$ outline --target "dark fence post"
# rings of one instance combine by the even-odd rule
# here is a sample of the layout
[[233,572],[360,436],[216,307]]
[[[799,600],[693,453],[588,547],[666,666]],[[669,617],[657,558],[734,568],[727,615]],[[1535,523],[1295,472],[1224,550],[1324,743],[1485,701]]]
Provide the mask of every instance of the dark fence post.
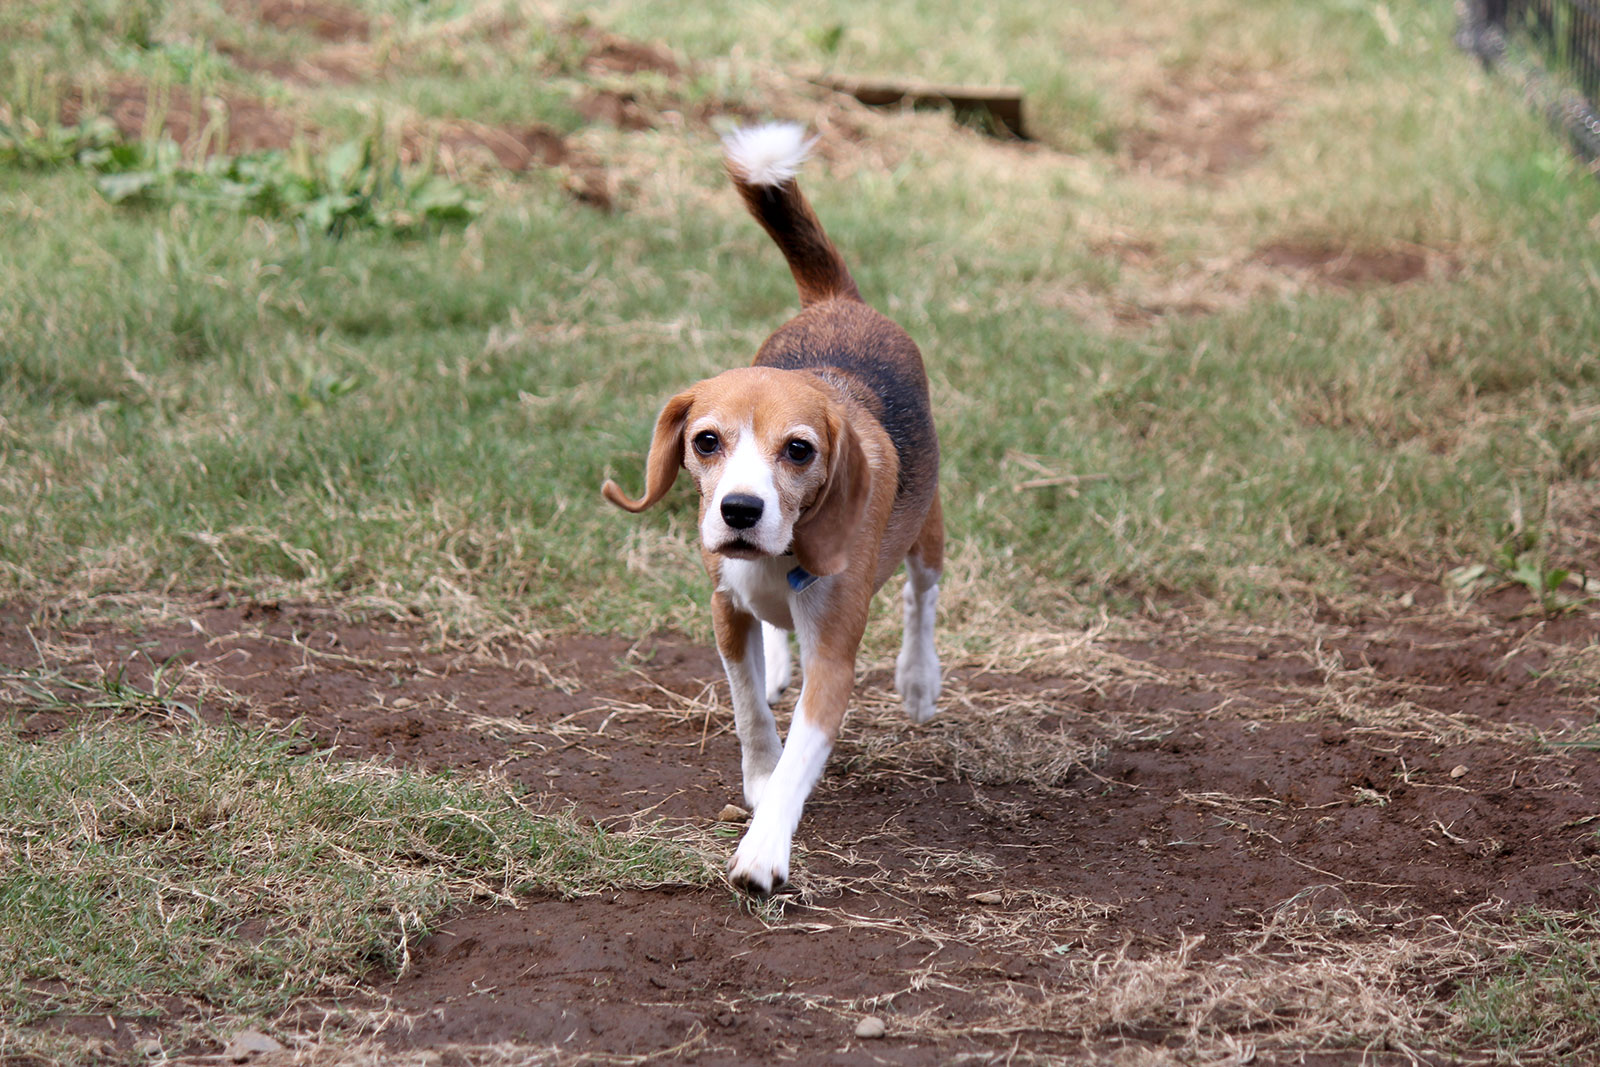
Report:
[[1574,0],[1574,4],[1569,51],[1580,89],[1586,96],[1592,106],[1600,96],[1600,12],[1594,0]]
[[1487,68],[1501,65],[1512,42],[1523,42],[1538,57],[1537,65],[1519,64],[1531,95],[1540,100],[1553,119],[1568,130],[1577,151],[1589,161],[1600,159],[1600,115],[1596,114],[1600,93],[1600,0],[1465,0],[1457,5],[1460,16],[1456,39],[1458,46],[1479,58]]
[[1459,6],[1460,15],[1456,39],[1457,46],[1463,50],[1477,56],[1486,68],[1494,66],[1504,53],[1508,0],[1468,0]]

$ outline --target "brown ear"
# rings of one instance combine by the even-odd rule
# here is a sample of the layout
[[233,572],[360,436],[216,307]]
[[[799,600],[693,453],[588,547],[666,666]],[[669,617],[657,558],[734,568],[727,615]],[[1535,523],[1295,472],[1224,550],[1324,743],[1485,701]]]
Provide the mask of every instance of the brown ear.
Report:
[[695,398],[692,389],[679,394],[668,401],[658,417],[646,463],[646,483],[644,495],[636,500],[629,500],[615,482],[609,479],[602,486],[602,494],[608,501],[629,512],[638,513],[658,502],[672,486],[682,465],[683,451],[682,435],[687,416]]
[[849,561],[849,551],[864,518],[871,489],[872,474],[866,453],[858,436],[848,421],[834,416],[830,417],[831,444],[827,479],[813,504],[802,515],[794,528],[793,551],[800,565],[809,573],[820,576],[835,574],[845,569]]

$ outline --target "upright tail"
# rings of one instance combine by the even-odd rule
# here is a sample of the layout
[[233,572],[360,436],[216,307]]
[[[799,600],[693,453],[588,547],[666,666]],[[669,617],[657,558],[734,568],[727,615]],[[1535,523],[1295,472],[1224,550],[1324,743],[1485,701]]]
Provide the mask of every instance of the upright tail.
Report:
[[862,299],[841,255],[828,238],[794,178],[816,140],[806,138],[799,124],[775,123],[738,130],[724,138],[726,167],[749,210],[782,251],[796,281],[802,306],[833,298]]

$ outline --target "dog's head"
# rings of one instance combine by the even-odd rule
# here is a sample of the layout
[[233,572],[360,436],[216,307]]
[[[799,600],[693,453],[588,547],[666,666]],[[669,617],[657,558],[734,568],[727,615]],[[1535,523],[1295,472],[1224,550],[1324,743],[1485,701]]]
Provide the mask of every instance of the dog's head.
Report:
[[667,402],[657,421],[647,462],[645,495],[632,501],[609,479],[601,490],[609,501],[630,512],[640,512],[663,498],[682,468],[688,469],[700,492],[700,539],[705,550],[729,558],[752,559],[793,553],[804,570],[819,576],[837,573],[847,566],[850,542],[864,518],[872,477],[862,442],[834,396],[810,374],[763,367],[734,369],[695,384]]

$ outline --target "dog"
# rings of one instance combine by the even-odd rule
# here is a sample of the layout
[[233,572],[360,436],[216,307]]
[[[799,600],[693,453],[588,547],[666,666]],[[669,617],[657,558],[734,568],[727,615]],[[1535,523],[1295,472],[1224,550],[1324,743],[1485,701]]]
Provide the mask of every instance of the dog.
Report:
[[[933,635],[945,539],[938,485],[939,452],[922,355],[904,330],[868,305],[795,180],[814,143],[797,124],[771,124],[739,130],[725,139],[725,166],[751,214],[780,248],[796,281],[802,310],[763,342],[752,364],[698,382],[668,400],[657,418],[646,462],[644,494],[632,500],[609,478],[601,488],[606,500],[635,514],[659,502],[685,468],[698,486],[700,550],[711,582],[715,638],[728,681],[742,757],[743,791],[752,818],[728,868],[732,884],[753,895],[763,896],[787,884],[792,841],[806,800],[821,775],[841,726],[853,686],[855,661],[874,594],[904,561],[909,576],[903,594],[905,628],[895,679],[907,716],[919,724],[934,716],[942,678]],[[780,741],[771,705],[790,680],[789,631],[797,636],[803,682],[785,743]]]

